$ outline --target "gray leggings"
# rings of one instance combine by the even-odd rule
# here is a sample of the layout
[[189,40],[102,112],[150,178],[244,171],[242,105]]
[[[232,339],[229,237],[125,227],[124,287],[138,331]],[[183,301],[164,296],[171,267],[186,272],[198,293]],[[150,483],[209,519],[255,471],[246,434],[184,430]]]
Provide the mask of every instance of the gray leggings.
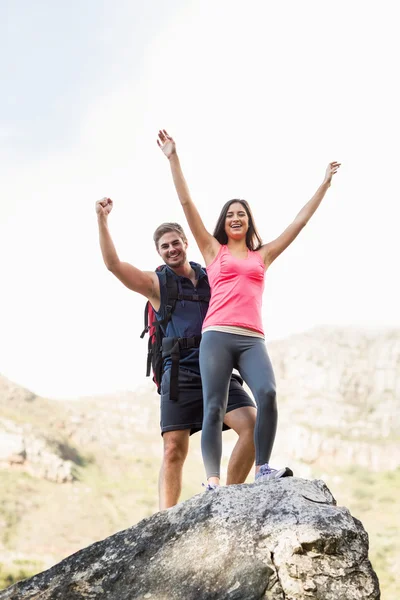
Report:
[[222,425],[227,405],[229,383],[232,370],[235,367],[251,390],[257,405],[257,416],[254,435],[256,454],[256,465],[268,463],[270,458],[277,428],[277,411],[275,378],[264,340],[260,338],[214,331],[208,331],[203,334],[200,346],[200,368],[203,388],[204,410],[201,444],[203,457],[207,478],[214,476],[219,477],[222,451]]

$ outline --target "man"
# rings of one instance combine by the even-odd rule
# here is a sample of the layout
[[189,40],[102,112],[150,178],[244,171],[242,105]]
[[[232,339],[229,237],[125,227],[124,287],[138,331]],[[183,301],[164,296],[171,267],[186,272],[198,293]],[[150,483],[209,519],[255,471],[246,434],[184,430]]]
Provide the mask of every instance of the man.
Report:
[[[172,356],[165,353],[161,386],[161,431],[163,438],[163,459],[159,480],[159,509],[172,508],[178,501],[181,494],[183,465],[188,452],[190,435],[201,429],[203,414],[202,388],[199,367],[199,350],[198,346],[180,349],[177,381],[178,399],[171,392]],[[199,337],[206,310],[205,304],[191,299],[195,295],[200,296],[209,289],[205,271],[198,264],[189,262],[186,254],[188,243],[182,228],[177,223],[165,223],[157,228],[154,234],[156,249],[176,282],[181,294],[165,328],[165,336],[171,340]],[[109,197],[96,202],[96,211],[98,220],[100,245],[105,265],[126,287],[146,297],[150,302],[161,324],[165,318],[167,294],[160,272],[142,271],[128,263],[120,261],[108,228],[108,217],[114,204]],[[237,379],[232,377],[229,390],[229,398],[223,426],[232,429],[239,435],[228,465],[227,484],[244,483],[254,461],[254,444],[253,440],[256,412],[254,404]]]

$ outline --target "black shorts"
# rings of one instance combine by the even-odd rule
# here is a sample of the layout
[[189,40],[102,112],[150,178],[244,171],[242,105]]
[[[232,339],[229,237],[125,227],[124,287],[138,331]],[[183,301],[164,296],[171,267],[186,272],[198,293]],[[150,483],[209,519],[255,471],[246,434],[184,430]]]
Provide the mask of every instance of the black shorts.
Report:
[[[203,398],[201,380],[200,375],[193,373],[182,368],[179,369],[179,395],[177,401],[171,401],[169,397],[170,381],[171,370],[169,369],[163,374],[161,388],[161,409],[160,422],[162,434],[169,431],[190,429],[190,435],[191,435],[202,429],[203,414]],[[232,377],[230,382],[227,412],[246,406],[255,407],[254,403],[238,381]],[[230,429],[225,424],[223,430]]]

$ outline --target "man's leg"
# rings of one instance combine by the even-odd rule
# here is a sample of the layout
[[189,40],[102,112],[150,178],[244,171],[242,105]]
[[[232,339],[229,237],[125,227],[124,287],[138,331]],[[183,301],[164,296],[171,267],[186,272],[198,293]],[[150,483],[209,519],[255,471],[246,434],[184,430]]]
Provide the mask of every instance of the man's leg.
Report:
[[236,432],[239,436],[236,444],[233,450],[228,464],[227,479],[227,485],[243,483],[246,479],[251,469],[255,459],[254,434],[257,412],[255,407],[245,406],[226,413],[224,423]]
[[181,493],[182,483],[182,473],[184,462],[187,456],[189,445],[190,429],[164,432],[163,437],[163,460],[160,472],[159,481],[159,504],[160,510],[172,507],[177,504]]

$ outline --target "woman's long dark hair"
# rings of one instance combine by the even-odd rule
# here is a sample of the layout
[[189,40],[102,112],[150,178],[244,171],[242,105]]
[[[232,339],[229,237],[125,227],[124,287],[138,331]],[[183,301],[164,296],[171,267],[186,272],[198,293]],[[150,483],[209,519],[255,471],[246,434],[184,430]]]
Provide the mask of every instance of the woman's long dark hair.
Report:
[[230,206],[234,203],[240,203],[244,208],[247,214],[249,222],[249,227],[246,236],[246,245],[251,251],[258,250],[262,245],[262,240],[256,228],[251,210],[247,201],[240,199],[234,199],[225,203],[222,209],[214,230],[213,235],[220,244],[226,245],[228,242],[228,237],[225,231],[225,220]]

